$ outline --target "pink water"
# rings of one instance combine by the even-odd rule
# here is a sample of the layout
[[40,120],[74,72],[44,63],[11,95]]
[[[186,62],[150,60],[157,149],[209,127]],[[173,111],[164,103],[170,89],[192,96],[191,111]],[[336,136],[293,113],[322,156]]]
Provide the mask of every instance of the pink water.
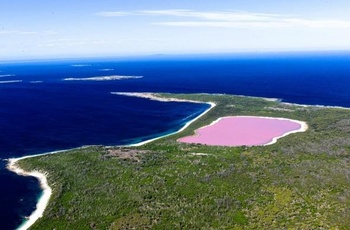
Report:
[[218,146],[249,146],[264,145],[270,143],[275,137],[279,137],[293,131],[299,130],[302,126],[297,121],[272,118],[256,117],[243,117],[237,116],[235,117],[224,117],[217,122],[208,126],[196,130],[196,135],[186,137],[178,139],[179,142],[190,143],[194,143]]

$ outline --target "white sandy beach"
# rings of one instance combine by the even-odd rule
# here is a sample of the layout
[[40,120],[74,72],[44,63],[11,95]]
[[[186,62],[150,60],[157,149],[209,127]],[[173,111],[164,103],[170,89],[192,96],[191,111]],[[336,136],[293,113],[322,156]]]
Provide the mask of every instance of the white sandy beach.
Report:
[[[42,188],[43,192],[36,206],[36,210],[29,216],[27,220],[22,223],[16,230],[25,230],[29,228],[40,218],[42,217],[50,199],[52,193],[52,189],[48,184],[46,177],[48,173],[36,171],[27,172],[20,168],[17,164],[18,161],[29,158],[47,155],[66,152],[74,149],[68,149],[66,150],[62,150],[45,153],[26,156],[21,157],[17,158],[12,158],[8,159],[7,169],[14,172],[19,175],[24,176],[31,176],[35,177],[39,180],[41,188]],[[74,148],[75,149],[80,149],[89,147],[91,146],[82,146],[84,147]]]
[[25,171],[19,167],[18,168],[17,162],[20,160],[32,157],[40,156],[46,154],[37,154],[39,155],[28,156],[17,158],[13,158],[9,159],[9,163],[8,163],[7,167],[9,170],[14,172],[19,175],[26,176],[31,176],[36,177],[40,181],[40,185],[43,190],[42,196],[40,198],[36,206],[36,210],[29,216],[28,220],[24,222],[21,226],[19,226],[18,230],[26,230],[32,225],[40,218],[41,218],[48,203],[51,195],[52,194],[52,190],[49,186],[47,182],[46,174],[38,171],[33,171],[29,172]]

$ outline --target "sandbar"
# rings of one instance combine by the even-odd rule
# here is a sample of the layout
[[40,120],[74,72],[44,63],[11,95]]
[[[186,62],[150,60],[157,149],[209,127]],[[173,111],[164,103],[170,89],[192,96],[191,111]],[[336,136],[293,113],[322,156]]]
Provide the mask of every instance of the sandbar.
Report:
[[258,146],[274,144],[280,138],[293,133],[302,132],[306,131],[308,126],[305,122],[290,119],[282,118],[247,116],[230,116],[228,117],[223,117],[218,119],[209,125],[196,130],[194,135],[185,137],[178,139],[178,142],[207,145],[216,146],[229,146],[233,147],[238,146]]

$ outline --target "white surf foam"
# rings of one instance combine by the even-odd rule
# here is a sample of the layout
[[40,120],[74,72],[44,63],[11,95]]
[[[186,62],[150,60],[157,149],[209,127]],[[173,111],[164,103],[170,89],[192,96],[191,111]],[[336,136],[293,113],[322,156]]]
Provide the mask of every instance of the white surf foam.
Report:
[[116,75],[112,75],[110,76],[99,76],[95,77],[81,78],[66,78],[62,80],[67,81],[103,81],[116,80],[133,79],[138,79],[144,77],[142,76],[126,76]]
[[7,81],[0,81],[0,84],[4,84],[13,83],[18,83],[23,81],[21,80],[11,80]]

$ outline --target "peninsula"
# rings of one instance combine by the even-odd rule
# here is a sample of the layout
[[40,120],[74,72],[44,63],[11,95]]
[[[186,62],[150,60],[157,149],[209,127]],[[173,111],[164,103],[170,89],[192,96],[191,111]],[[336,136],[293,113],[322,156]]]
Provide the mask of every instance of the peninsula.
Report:
[[[52,192],[42,217],[31,225],[31,229],[220,229],[268,229],[287,228],[306,229],[321,228],[330,229],[345,228],[350,225],[348,204],[350,204],[350,166],[348,162],[350,155],[350,110],[338,108],[327,108],[289,104],[285,104],[275,100],[227,95],[191,94],[154,94],[116,93],[125,96],[142,96],[145,100],[162,98],[159,103],[170,101],[190,101],[198,103],[211,103],[210,109],[189,123],[178,132],[133,146],[93,146],[71,150],[56,154],[50,154],[10,161],[10,169],[26,175],[30,172],[38,172],[40,176],[44,175]],[[197,130],[225,117],[262,117],[274,120],[295,121],[290,129],[277,135],[272,142],[234,147],[193,143],[183,143],[177,140],[194,135]]]

